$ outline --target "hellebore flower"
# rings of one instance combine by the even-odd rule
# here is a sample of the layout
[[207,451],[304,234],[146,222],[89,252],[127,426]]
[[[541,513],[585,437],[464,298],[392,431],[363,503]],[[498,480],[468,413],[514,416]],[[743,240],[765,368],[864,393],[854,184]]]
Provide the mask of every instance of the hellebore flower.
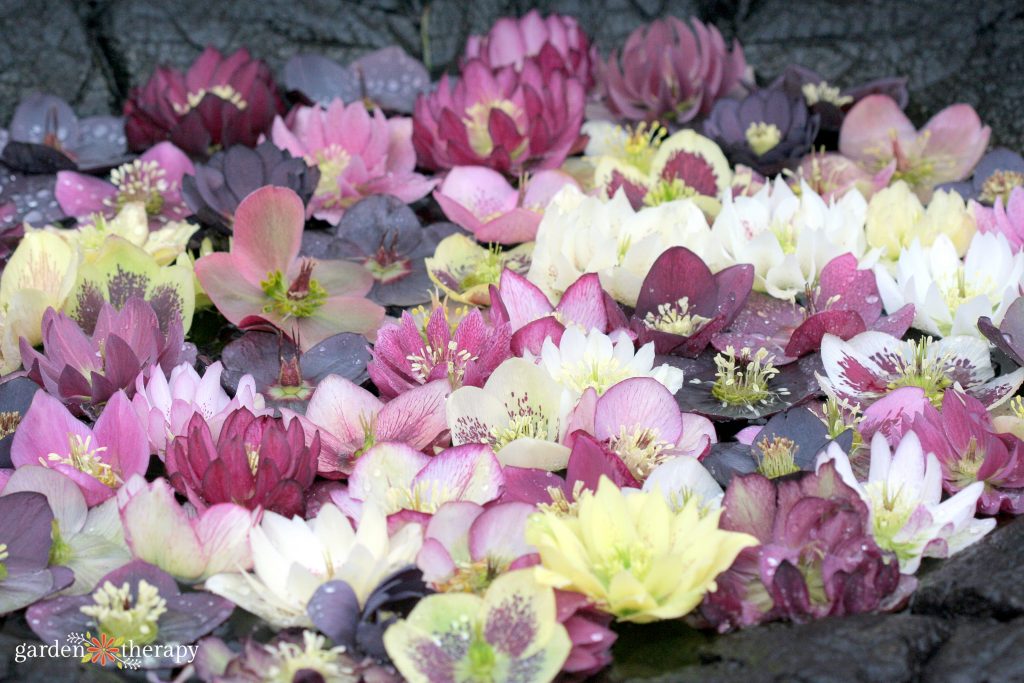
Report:
[[903,590],[896,556],[879,548],[872,537],[868,508],[855,490],[844,484],[833,463],[825,463],[814,473],[773,480],[756,473],[734,478],[726,491],[721,525],[726,531],[751,533],[761,545],[744,551],[730,569],[717,579],[718,590],[706,597],[700,612],[721,632],[783,618],[802,623],[830,616],[862,613],[882,609]]
[[449,219],[475,236],[477,240],[488,243],[515,244],[534,240],[545,208],[555,194],[566,185],[578,186],[576,179],[560,170],[545,170],[525,177],[518,190],[509,183],[502,174],[484,166],[455,166],[447,175],[433,196]]
[[489,324],[478,309],[465,307],[450,313],[447,304],[435,300],[430,310],[403,311],[399,324],[386,323],[378,330],[377,339],[371,351],[372,360],[366,368],[383,399],[391,399],[415,387],[437,380],[447,380],[453,391],[462,386],[482,386],[497,366],[510,356],[510,324],[493,321]]
[[853,430],[846,430],[835,439],[831,437],[826,425],[815,413],[804,407],[794,407],[775,415],[762,427],[753,441],[748,444],[743,442],[714,444],[709,455],[701,461],[718,483],[726,487],[735,476],[756,472],[770,479],[774,479],[801,471],[814,471],[817,455],[834,445],[843,452],[850,452],[853,440]]
[[[40,390],[39,386],[29,378],[24,376],[6,376],[0,384],[0,469],[11,468],[10,452],[13,439],[19,425],[30,406],[35,394]],[[0,484],[0,491],[4,490]]]
[[935,186],[941,183],[964,180],[980,160],[988,144],[991,128],[982,125],[977,113],[969,104],[958,104],[947,107],[931,118],[918,132],[896,102],[886,95],[871,95],[862,99],[848,112],[840,130],[839,151],[873,173],[890,166],[893,170],[893,180],[905,180],[922,201],[928,201]]
[[254,573],[221,573],[206,580],[207,589],[230,600],[269,623],[273,628],[314,627],[306,608],[318,587],[331,579],[347,582],[363,607],[373,589],[396,570],[412,563],[422,544],[422,531],[418,524],[405,525],[389,538],[384,514],[372,506],[364,506],[357,531],[335,505],[325,504],[314,518],[307,521],[297,516],[290,519],[272,512],[264,513],[261,523],[252,529],[249,537],[254,563]]
[[497,367],[482,387],[464,386],[451,393],[445,407],[449,427],[454,445],[474,443],[489,445],[497,453],[498,459],[504,466],[532,467],[553,471],[564,469],[571,451],[563,444],[571,398],[545,369],[526,359],[510,358]]
[[738,87],[748,68],[741,48],[735,40],[730,51],[717,28],[705,25],[695,18],[690,18],[689,25],[676,17],[668,16],[636,29],[630,34],[621,52],[614,51],[599,73],[605,104],[617,118],[633,121],[663,121],[669,124],[684,124],[710,113],[715,102]]
[[383,309],[362,297],[372,285],[372,276],[356,264],[298,258],[305,218],[302,201],[290,188],[264,187],[252,193],[237,208],[231,252],[204,255],[195,264],[196,277],[214,304],[229,321],[243,328],[270,323],[290,336],[304,350],[339,332],[370,334],[376,330],[384,314]]
[[207,47],[185,74],[163,66],[158,67],[146,84],[132,89],[124,105],[125,129],[129,147],[134,151],[146,150],[166,138],[194,158],[205,158],[219,149],[238,144],[254,147],[260,136],[268,132],[274,117],[283,110],[283,104],[277,93],[270,69],[264,62],[252,59],[244,47],[226,57],[213,47]]
[[548,63],[536,58],[525,60],[520,68],[510,66],[491,68],[482,59],[471,59],[464,64],[458,82],[452,83],[446,73],[435,91],[417,98],[413,120],[413,142],[420,165],[433,170],[441,170],[459,166],[486,166],[506,175],[519,176],[522,172],[558,168],[577,145],[585,108],[585,84],[565,71],[560,63]]
[[988,208],[972,201],[968,204],[969,210],[976,223],[979,232],[1001,234],[1008,240],[1014,252],[1024,251],[1024,186],[1017,186],[1007,193],[1007,198],[997,197],[992,208]]
[[871,443],[871,464],[868,479],[862,485],[855,478],[847,455],[835,444],[817,458],[819,463],[833,462],[844,483],[855,490],[868,506],[873,536],[881,549],[896,554],[902,574],[915,574],[923,556],[945,558],[978,541],[996,526],[995,519],[978,520],[974,517],[977,502],[986,484],[976,481],[940,504],[942,489],[942,471],[935,455],[923,451],[917,436],[911,431],[900,441],[895,453],[891,453],[884,434],[876,434]]
[[937,189],[956,191],[963,199],[973,200],[987,206],[995,204],[996,200],[1001,198],[1004,204],[1008,202],[1013,189],[1024,186],[1024,156],[1005,148],[996,148],[985,153],[974,169],[971,179],[960,182],[942,184]]
[[128,298],[121,311],[105,301],[99,309],[94,331],[88,336],[73,319],[50,308],[44,315],[42,325],[44,353],[37,352],[24,337],[21,341],[21,353],[29,376],[49,393],[78,411],[104,403],[120,389],[133,396],[138,375],[156,365],[165,373],[183,363],[194,363],[196,351],[193,345],[184,341],[184,334],[178,317],[169,321],[166,335],[161,332],[157,315],[149,304],[137,297]]
[[565,627],[558,622],[555,591],[537,583],[530,569],[503,574],[494,581],[483,596],[452,593],[429,595],[418,602],[407,618],[397,621],[384,633],[384,643],[391,660],[405,679],[413,683],[429,683],[436,680],[496,681],[519,681],[533,683],[554,680],[569,655],[571,643]]
[[1017,515],[1024,511],[1024,443],[1015,434],[998,434],[984,405],[970,396],[965,396],[948,389],[943,397],[941,413],[932,406],[926,406],[921,414],[915,417],[910,427],[920,440],[924,451],[936,455],[942,467],[943,488],[951,494],[967,489],[977,482],[984,484],[977,506],[979,513],[994,515],[1002,511]]
[[181,187],[183,176],[194,173],[194,166],[185,154],[171,143],[165,142],[155,145],[136,159],[112,170],[108,181],[73,171],[61,171],[57,173],[55,195],[65,215],[81,218],[96,213],[111,218],[129,202],[141,202],[152,225],[158,228],[163,222],[184,220],[191,212],[182,199]]
[[1005,237],[998,234],[976,234],[961,262],[951,241],[941,234],[930,247],[924,250],[918,242],[901,252],[894,276],[881,265],[875,268],[879,291],[888,311],[909,304],[915,306],[914,327],[934,336],[965,335],[982,337],[977,324],[980,317],[986,316],[996,324],[1000,324],[1008,307],[1019,295],[1024,282],[1024,254],[1013,251]]
[[703,212],[690,200],[679,200],[634,211],[624,191],[620,191],[609,201],[587,196],[574,187],[565,187],[552,199],[539,226],[528,278],[552,300],[559,300],[569,286],[585,273],[596,272],[604,289],[617,302],[631,306],[635,305],[644,279],[657,259],[670,246],[685,246],[704,259],[712,254],[712,241]]
[[230,503],[219,503],[199,512],[181,506],[175,499],[174,489],[162,477],[148,483],[140,476],[134,476],[119,490],[116,501],[125,538],[134,557],[154,565],[183,582],[192,583],[202,581],[216,573],[251,567],[252,559],[248,541],[249,532],[257,522],[261,512]]
[[889,184],[891,173],[883,170],[875,174],[870,174],[854,162],[835,152],[813,151],[803,157],[797,169],[795,179],[809,187],[827,201],[836,201],[853,189],[857,189],[865,199],[869,199]]
[[1024,297],[1018,297],[1007,307],[1000,324],[996,326],[988,315],[978,319],[977,324],[978,328],[988,339],[995,346],[1019,366],[1024,366]]
[[610,313],[619,307],[602,291],[597,274],[585,274],[567,288],[557,306],[553,306],[544,292],[521,275],[507,269],[502,272],[498,288],[491,287],[491,308],[490,317],[492,322],[508,321],[512,330],[511,349],[516,356],[528,351],[538,356],[545,339],[550,337],[557,345],[568,324],[574,326],[585,332],[594,329],[607,334],[618,328],[623,320],[614,320]]
[[961,197],[954,192],[936,191],[931,197],[926,210],[904,181],[898,181],[874,195],[868,205],[865,227],[867,242],[870,247],[881,250],[881,257],[888,261],[896,261],[902,250],[912,245],[916,241],[926,247],[931,246],[942,234],[951,240],[960,256],[964,255],[976,230],[975,220]]
[[304,159],[294,157],[287,151],[279,148],[269,141],[265,141],[253,148],[243,145],[234,145],[213,155],[207,162],[196,165],[193,171],[181,178],[181,195],[188,208],[202,224],[216,227],[223,231],[230,232],[237,207],[246,196],[263,186],[287,187],[299,195],[307,207],[320,179],[320,169],[308,165]]
[[51,533],[54,517],[44,494],[28,491],[20,491],[0,496],[0,513],[5,521],[0,531],[0,615],[9,613],[29,605],[46,596],[70,586],[75,578],[67,567],[56,566],[50,567]]
[[521,70],[528,59],[534,58],[541,63],[559,67],[582,83],[588,93],[594,86],[594,70],[600,59],[596,46],[592,45],[574,17],[552,13],[543,18],[536,8],[519,18],[503,17],[498,19],[485,36],[472,35],[467,39],[463,61],[478,59],[491,68],[510,66]]
[[713,274],[701,258],[685,247],[672,247],[659,256],[643,282],[630,326],[637,335],[637,344],[653,343],[657,354],[674,354],[695,357],[708,345],[713,335],[729,327],[746,303],[753,282],[754,267],[748,264],[735,265]]
[[[63,590],[63,594],[80,595],[91,591],[103,575],[123,565],[131,559],[117,511],[117,501],[111,498],[89,509],[84,496],[74,481],[60,472],[39,466],[27,465],[16,470],[2,490],[4,497],[20,491],[34,491],[45,495],[53,512],[52,539],[49,554],[51,564],[66,567],[74,573],[74,583]],[[159,531],[154,534],[154,540],[161,537]]]
[[147,431],[151,450],[163,459],[168,442],[175,437],[185,435],[193,415],[200,414],[209,427],[214,440],[218,439],[223,423],[229,414],[243,407],[258,415],[265,412],[264,398],[256,390],[253,378],[248,375],[242,377],[232,398],[221,387],[222,363],[218,361],[207,367],[202,378],[190,363],[184,363],[172,368],[169,379],[158,366],[150,368],[148,378],[142,373],[135,380],[136,393],[132,400],[135,411]]
[[417,157],[412,144],[412,120],[402,117],[386,118],[379,108],[371,114],[361,100],[346,105],[340,98],[325,106],[295,107],[286,119],[276,118],[273,124],[272,137],[274,144],[320,170],[319,180],[309,206],[309,212],[335,226],[349,207],[361,198],[376,194],[389,194],[398,197],[404,203],[415,202],[428,194],[437,182],[414,172]]
[[305,233],[300,253],[305,256],[354,262],[363,266],[373,276],[373,285],[366,297],[384,306],[410,306],[430,301],[431,282],[424,259],[433,255],[439,243],[445,238],[459,231],[454,224],[441,222],[423,228],[415,213],[399,198],[387,194],[363,198],[347,209],[331,236],[320,233]]
[[643,483],[642,491],[650,493],[660,492],[674,512],[682,510],[691,498],[697,499],[700,510],[712,510],[720,508],[724,491],[705,466],[696,458],[685,454],[668,459],[654,468]]
[[[61,597],[36,603],[26,612],[31,629],[43,640],[68,646],[68,635],[94,632],[138,646],[191,643],[210,632],[229,618],[234,608],[231,602],[205,592],[180,592],[176,581],[165,572],[143,561],[135,560],[104,575],[91,595]],[[185,663],[172,657],[147,656],[143,663],[146,668],[175,667]]]
[[493,247],[489,248],[481,246],[472,238],[462,233],[455,233],[441,240],[433,255],[424,260],[430,280],[455,301],[480,306],[489,306],[489,287],[498,284],[502,272],[507,268],[524,275],[531,267],[531,256],[534,247],[534,243],[526,243],[506,251]]
[[767,176],[779,174],[785,169],[792,170],[812,147],[819,130],[819,117],[811,112],[803,99],[791,97],[781,90],[763,89],[754,91],[741,100],[723,99],[717,102],[703,125],[704,132],[719,144],[733,165],[743,164]]
[[250,331],[225,346],[221,356],[224,366],[221,384],[237,396],[248,396],[252,392],[257,392],[251,401],[242,404],[255,413],[265,405],[280,408],[287,408],[303,415],[315,388],[329,375],[338,375],[359,384],[367,379],[366,367],[371,356],[364,337],[351,333],[343,333],[331,336],[303,353],[289,340],[280,334]]
[[[864,258],[867,250],[864,234],[864,226],[867,204],[859,192],[851,191],[839,199],[827,202],[807,186],[802,185],[797,196],[781,176],[750,197],[724,197],[723,208],[714,221],[712,232],[721,254],[719,261],[725,264],[754,263],[754,289],[778,298],[791,300],[816,282],[826,264],[842,254],[851,253],[859,259]],[[710,261],[714,264],[717,260],[713,255]]]
[[58,471],[72,479],[80,489],[90,508],[114,496],[116,490],[133,475],[146,473],[150,456],[146,435],[125,394],[119,391],[114,393],[92,428],[75,419],[57,399],[45,392],[37,392],[15,435],[11,449],[11,460],[17,468],[29,465],[41,465]]
[[[624,129],[604,122],[590,122],[584,128],[592,138],[587,150],[587,157],[594,165],[594,184],[605,198],[612,198],[621,186],[634,209],[656,205],[680,199],[691,199],[709,216],[716,215],[720,208],[717,197],[730,188],[733,176],[726,157],[713,141],[690,130],[681,130],[667,137],[667,131],[657,123]],[[592,140],[602,136],[604,140]]]
[[249,509],[260,507],[287,516],[304,514],[306,504],[305,493],[313,484],[321,448],[319,434],[312,435],[307,447],[303,426],[292,420],[286,427],[282,420],[265,415],[257,417],[246,408],[240,408],[227,415],[216,442],[202,414],[196,413],[189,422],[186,434],[175,438],[168,443],[165,463],[169,482],[201,512],[218,503],[234,503]]
[[718,530],[721,509],[700,515],[697,499],[693,498],[675,513],[659,492],[640,492],[627,496],[606,477],[602,477],[595,493],[585,492],[578,498],[575,513],[567,516],[548,510],[530,518],[525,540],[537,547],[542,563],[535,573],[540,583],[583,593],[600,609],[613,615],[619,620],[640,623],[681,617],[696,608],[706,592],[714,588],[716,576],[730,566],[742,550],[758,542],[748,534]]
[[914,304],[905,304],[889,316],[882,316],[882,302],[876,282],[876,275],[870,270],[859,270],[854,255],[847,253],[834,258],[822,269],[817,284],[805,291],[801,305],[757,294],[752,295],[729,329],[714,336],[712,342],[716,349],[723,350],[728,346],[739,347],[764,348],[774,355],[774,364],[781,366],[818,350],[825,333],[848,339],[868,329],[886,332],[896,337],[902,337],[912,322],[915,310]]
[[950,336],[936,341],[931,338],[904,341],[883,332],[866,331],[846,341],[827,333],[821,343],[821,358],[825,374],[817,377],[825,394],[865,408],[899,387],[914,386],[922,388],[931,402],[937,405],[948,388],[972,396],[991,410],[1013,396],[1024,380],[1024,368],[995,378],[987,342],[971,336]]
[[447,428],[445,421],[445,403],[451,390],[445,381],[433,381],[412,389],[385,403],[368,391],[340,376],[328,376],[320,382],[310,399],[304,417],[282,408],[286,423],[297,417],[304,428],[308,444],[316,432],[322,442],[318,471],[323,476],[334,479],[351,472],[354,460],[378,443],[389,442],[403,443],[417,450],[422,450],[435,443]]

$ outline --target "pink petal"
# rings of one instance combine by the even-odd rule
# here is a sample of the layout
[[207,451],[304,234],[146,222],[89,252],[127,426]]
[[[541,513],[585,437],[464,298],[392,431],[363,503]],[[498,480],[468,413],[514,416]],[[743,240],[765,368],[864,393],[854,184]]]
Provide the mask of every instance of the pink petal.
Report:
[[988,126],[982,126],[980,118],[974,108],[967,104],[955,104],[944,109],[931,118],[922,130],[929,134],[923,156],[937,161],[934,182],[956,181],[965,178],[976,165],[986,150],[991,132]]
[[595,435],[601,442],[620,435],[623,427],[628,434],[643,428],[656,430],[659,440],[675,443],[682,434],[683,424],[678,404],[671,392],[655,379],[648,377],[637,377],[625,380],[613,386],[598,400],[595,413]]
[[530,322],[549,315],[555,310],[545,294],[525,277],[507,268],[500,275],[499,292],[513,330],[518,330]]
[[485,444],[468,444],[449,448],[433,458],[426,465],[415,477],[412,483],[414,488],[422,483],[426,484],[425,491],[443,491],[448,500],[466,500],[480,504],[484,504],[498,497],[504,484],[502,469],[492,449]]
[[434,442],[440,434],[447,430],[445,403],[451,392],[451,387],[446,380],[437,380],[405,392],[386,404],[379,413],[376,425],[376,435],[378,440],[401,441],[409,444],[417,449],[422,449]]
[[561,314],[562,320],[574,323],[587,331],[594,329],[605,331],[608,323],[607,315],[604,306],[604,293],[597,273],[589,273],[583,275],[566,289],[561,300],[556,308],[557,312]]
[[114,185],[102,179],[72,171],[59,171],[57,175],[54,194],[63,212],[69,216],[86,216],[93,213],[108,213],[112,208],[106,205],[104,201],[114,197],[117,191]]
[[489,508],[476,518],[469,531],[469,549],[472,560],[477,561],[495,557],[504,561],[511,561],[537,550],[525,541],[525,529],[528,518],[537,511],[532,504],[521,502],[507,502]]
[[231,251],[236,272],[249,281],[257,284],[276,270],[288,273],[298,254],[305,222],[305,208],[300,197],[289,188],[267,186],[254,191],[243,200],[236,209],[233,230],[233,243]]

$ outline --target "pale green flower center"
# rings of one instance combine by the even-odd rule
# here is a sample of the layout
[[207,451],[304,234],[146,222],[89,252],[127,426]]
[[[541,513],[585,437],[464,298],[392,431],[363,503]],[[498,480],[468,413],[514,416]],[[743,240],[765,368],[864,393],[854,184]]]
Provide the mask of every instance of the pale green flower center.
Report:
[[117,486],[119,481],[111,466],[100,459],[100,454],[107,450],[106,446],[92,446],[92,435],[88,435],[84,439],[78,434],[68,434],[69,448],[67,455],[63,455],[56,453],[49,453],[46,459],[40,458],[40,464],[47,466],[48,462],[61,464],[69,466],[93,477],[107,486],[113,488]]
[[818,83],[807,83],[802,86],[802,92],[808,106],[812,106],[820,102],[830,103],[838,107],[842,107],[853,102],[855,98],[848,96],[842,96],[838,87],[829,85],[825,80]]
[[680,178],[672,178],[671,180],[661,179],[650,187],[642,202],[647,206],[656,206],[681,199],[691,198],[697,195],[697,191],[693,188],[689,186]]
[[207,94],[213,94],[219,98],[235,105],[239,110],[243,110],[247,107],[247,103],[242,96],[233,86],[226,84],[213,85],[208,88],[201,88],[195,91],[189,92],[186,97],[187,102],[185,104],[174,102],[172,106],[177,114],[182,115],[186,114],[197,106]]
[[1009,171],[1001,170],[993,173],[983,184],[979,199],[988,203],[995,203],[997,198],[1001,198],[1004,205],[1008,202],[1011,191],[1015,188],[1024,186],[1024,173],[1016,171]]
[[775,220],[771,225],[770,229],[775,236],[782,251],[786,254],[792,254],[796,252],[799,234],[797,229],[791,221],[787,220]]
[[751,356],[749,348],[742,348],[739,355],[750,360],[745,363],[737,359],[737,355],[733,346],[728,346],[725,352],[717,354],[714,359],[716,367],[716,380],[711,390],[711,394],[725,405],[736,405],[751,406],[768,401],[774,393],[769,387],[770,381],[780,372],[772,363],[773,359],[765,348],[761,348]]
[[93,593],[93,604],[80,607],[80,612],[93,618],[101,631],[113,638],[123,638],[136,644],[147,644],[155,641],[158,633],[158,620],[166,611],[166,600],[160,596],[157,588],[144,580],[140,580],[137,587],[137,596],[133,605],[128,582],[118,588],[108,581]]
[[[478,102],[466,109],[466,116],[462,120],[466,127],[470,146],[477,154],[483,157],[489,156],[495,147],[489,131],[489,121],[491,109],[498,109],[517,121],[522,114],[520,108],[512,101],[505,99],[499,99],[487,102]],[[515,150],[510,150],[510,157],[515,158],[525,152],[526,140]]]
[[262,291],[271,301],[262,307],[265,313],[275,313],[286,319],[292,317],[304,318],[311,316],[322,306],[328,295],[325,289],[311,275],[315,262],[307,258],[301,265],[300,273],[290,285],[286,284],[283,274],[278,269],[268,274],[267,279],[261,282]]
[[649,312],[644,319],[645,326],[650,329],[681,336],[692,336],[702,329],[711,319],[689,312],[690,307],[688,297],[683,297],[673,303],[662,304],[658,306],[657,313]]
[[461,292],[480,285],[498,285],[501,273],[507,265],[503,258],[503,252],[496,246],[486,250],[484,256],[473,263],[459,281]]
[[73,552],[69,544],[62,538],[58,521],[55,518],[52,522],[51,536],[52,540],[49,556],[49,564],[54,565],[66,565],[72,558]]
[[347,202],[342,198],[339,181],[351,161],[351,156],[346,150],[336,143],[332,143],[326,147],[318,150],[312,155],[305,155],[305,161],[309,164],[317,167],[320,172],[320,177],[315,192],[315,196],[325,199],[324,206],[329,207],[343,207],[354,202],[356,198],[348,198]]
[[650,170],[650,165],[657,150],[668,135],[668,130],[658,122],[641,122],[636,126],[616,127],[616,132],[624,131],[626,135],[621,154],[625,161],[647,174]]
[[[992,278],[981,274],[969,280],[964,266],[959,266],[954,274],[948,276],[938,283],[941,292],[947,307],[951,313],[955,313],[958,308],[965,303],[980,295],[988,295],[996,289],[996,284]],[[949,323],[946,328],[952,328]],[[949,329],[943,331],[948,333]]]
[[795,463],[795,456],[799,448],[792,440],[784,437],[775,436],[770,440],[765,439],[757,443],[758,449],[762,452],[756,470],[769,479],[773,479],[800,471],[800,467]]
[[422,481],[408,487],[396,488],[389,488],[386,493],[387,510],[389,514],[402,510],[409,510],[431,514],[435,512],[445,502],[456,499],[456,495],[450,488],[441,482],[433,481]]
[[359,677],[352,668],[343,666],[339,660],[346,650],[343,646],[325,648],[327,641],[324,636],[305,630],[303,634],[303,646],[290,642],[280,642],[275,645],[263,646],[274,658],[274,662],[268,666],[264,680],[268,683],[291,683],[301,671],[307,679],[310,671],[317,672],[324,681],[358,681]]
[[157,215],[164,206],[164,194],[170,189],[165,170],[155,161],[144,161],[136,159],[111,171],[110,180],[117,189],[116,196],[104,202],[120,210],[129,202],[140,202],[144,204],[147,215]]
[[978,481],[978,473],[985,460],[985,454],[979,451],[976,439],[971,437],[967,449],[960,457],[953,460],[949,465],[952,482],[958,490]]
[[433,587],[440,592],[449,592],[483,594],[494,580],[508,569],[510,562],[489,557],[475,561],[456,561],[456,570],[448,580]]
[[8,548],[7,544],[0,544],[0,582],[6,579],[8,575],[8,571],[6,567],[5,562],[9,556]]
[[525,438],[544,440],[548,440],[551,426],[548,418],[538,411],[529,410],[515,415],[511,415],[507,424],[501,427],[496,427],[491,430],[492,446],[496,452],[515,440]]
[[781,140],[781,131],[776,125],[763,122],[755,122],[750,124],[745,132],[746,139],[750,148],[756,155],[761,156],[777,146]]
[[656,467],[671,456],[670,450],[673,445],[659,439],[659,433],[652,429],[641,429],[630,432],[624,427],[620,427],[620,433],[612,438],[609,443],[609,448],[619,456],[630,471],[638,480],[643,481],[650,473]]
[[912,340],[908,342],[911,346],[910,362],[903,367],[898,377],[888,383],[887,387],[890,391],[907,386],[919,387],[925,391],[927,397],[936,407],[940,406],[945,390],[953,385],[953,381],[948,377],[948,369],[953,361],[949,354],[936,358],[929,357],[928,352],[930,345],[934,340],[930,337],[919,340]]
[[872,507],[873,536],[881,549],[892,551],[902,561],[910,560],[920,553],[914,540],[897,540],[897,536],[907,524],[917,505],[902,488],[892,491],[885,482],[869,482],[864,486]]

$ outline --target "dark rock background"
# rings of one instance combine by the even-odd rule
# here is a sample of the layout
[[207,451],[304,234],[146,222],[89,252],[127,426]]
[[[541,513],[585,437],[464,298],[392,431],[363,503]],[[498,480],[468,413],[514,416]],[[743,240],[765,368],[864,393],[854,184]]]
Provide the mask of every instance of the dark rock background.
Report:
[[505,14],[521,14],[533,7],[576,15],[605,54],[622,43],[632,28],[664,14],[693,15],[717,24],[727,37],[738,37],[762,80],[773,78],[788,62],[799,61],[842,85],[885,75],[904,75],[910,77],[910,115],[918,123],[948,104],[962,100],[975,106],[993,130],[993,143],[1024,149],[1024,5],[1020,0],[800,0],[473,0],[47,0],[0,0],[0,122],[6,122],[20,97],[37,88],[66,97],[82,115],[118,111],[128,89],[145,81],[157,63],[186,67],[207,43],[228,51],[244,45],[278,69],[296,51],[319,51],[344,62],[370,49],[396,43],[431,67],[435,77],[455,62],[467,35],[486,31],[494,19]]

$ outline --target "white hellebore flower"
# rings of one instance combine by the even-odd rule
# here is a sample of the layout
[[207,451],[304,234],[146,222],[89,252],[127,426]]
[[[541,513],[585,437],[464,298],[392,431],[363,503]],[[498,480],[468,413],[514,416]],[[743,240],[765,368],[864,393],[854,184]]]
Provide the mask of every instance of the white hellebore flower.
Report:
[[728,193],[724,193],[722,209],[714,222],[712,231],[722,253],[717,259],[711,258],[718,268],[740,263],[751,263],[755,269],[754,288],[777,298],[790,300],[816,282],[824,266],[834,258],[848,252],[865,262],[872,260],[873,255],[866,255],[867,245],[864,231],[867,203],[858,191],[850,190],[837,201],[827,202],[803,182],[798,197],[780,175],[773,183],[767,184],[753,196],[732,198]]
[[887,311],[893,311],[907,303],[915,305],[914,327],[936,336],[967,335],[984,338],[976,325],[980,316],[989,316],[995,325],[999,325],[1008,307],[1019,295],[1019,288],[1024,282],[1024,253],[1014,252],[1004,235],[996,233],[977,233],[972,239],[962,262],[952,241],[944,234],[938,235],[931,247],[924,248],[917,240],[908,248],[902,250],[895,268],[895,277],[882,265],[876,266],[875,273],[879,291]]
[[644,279],[657,258],[671,246],[686,246],[704,259],[712,254],[711,235],[702,211],[693,201],[682,199],[635,211],[621,189],[607,202],[584,194],[574,186],[566,186],[553,197],[539,226],[528,278],[554,301],[558,301],[569,286],[585,273],[598,273],[603,288],[617,301],[630,306],[635,305]]
[[974,482],[942,503],[942,468],[933,453],[924,454],[919,438],[912,432],[907,432],[892,455],[884,434],[878,433],[872,438],[870,467],[867,482],[857,483],[846,453],[834,443],[818,457],[817,466],[832,460],[844,482],[856,490],[868,507],[874,537],[879,546],[896,554],[903,574],[915,574],[923,556],[943,558],[952,555],[979,540],[996,526],[995,519],[978,519],[974,518],[977,502],[984,490],[984,482]]
[[697,497],[702,511],[719,509],[725,492],[711,474],[696,457],[681,455],[667,460],[655,468],[643,483],[642,491],[648,492],[659,490],[673,510],[680,511],[692,497]]
[[406,525],[389,538],[385,513],[372,505],[364,505],[357,531],[334,504],[325,504],[314,519],[305,520],[298,516],[289,519],[273,512],[265,512],[261,524],[250,532],[254,572],[216,574],[206,581],[206,589],[231,601],[268,622],[275,628],[314,627],[306,611],[307,604],[319,586],[331,580],[342,580],[350,585],[362,605],[381,580],[394,571],[414,562],[422,544],[422,528],[415,524]]

